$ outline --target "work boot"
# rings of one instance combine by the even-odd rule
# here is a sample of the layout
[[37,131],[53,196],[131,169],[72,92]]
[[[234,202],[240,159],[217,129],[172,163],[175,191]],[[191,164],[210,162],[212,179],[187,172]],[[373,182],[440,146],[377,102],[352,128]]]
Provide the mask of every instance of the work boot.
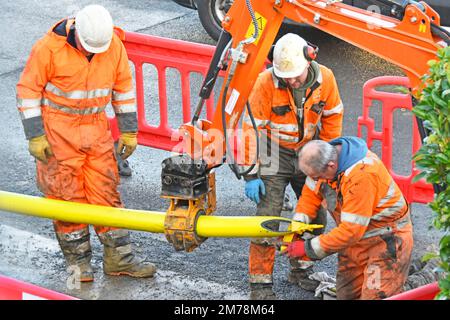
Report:
[[411,263],[409,269],[408,275],[411,275],[423,269],[423,268],[426,264],[424,261],[423,263],[421,259],[414,259]]
[[99,234],[98,235],[101,242],[104,246],[104,250],[103,269],[105,274],[117,276],[120,275],[129,275],[127,276],[142,278],[151,277],[156,273],[156,268],[153,264],[145,262],[135,256],[131,249],[130,233],[126,230],[120,229],[118,230],[114,230]]
[[128,160],[124,160],[120,157],[118,157],[118,165],[119,175],[124,176],[131,176],[132,174],[132,170],[129,165]]
[[320,281],[310,279],[309,276],[313,273],[312,266],[305,269],[296,268],[292,268],[289,273],[288,276],[288,282],[294,284],[298,285],[298,286],[307,291],[315,292],[316,288],[320,285]]
[[291,202],[290,201],[289,195],[287,194],[286,193],[284,197],[282,211],[289,211],[289,212],[293,210],[294,208]]
[[425,285],[430,284],[446,277],[444,272],[437,272],[435,269],[439,267],[439,259],[435,258],[430,260],[424,265],[422,269],[416,272],[411,275],[409,275],[403,287],[403,290],[406,291],[414,289]]
[[250,283],[250,300],[277,300],[277,298],[274,292],[273,291],[273,285],[270,283]]
[[[132,170],[129,164],[128,160],[123,160],[121,156],[116,154],[116,156],[119,174],[120,176],[124,176],[127,177],[132,175]],[[115,149],[117,149],[117,141],[115,144]]]
[[69,233],[64,233],[56,232],[56,236],[66,261],[68,269],[70,273],[69,277],[80,282],[90,282],[94,280],[93,270],[90,263],[92,256],[89,229],[87,228]]

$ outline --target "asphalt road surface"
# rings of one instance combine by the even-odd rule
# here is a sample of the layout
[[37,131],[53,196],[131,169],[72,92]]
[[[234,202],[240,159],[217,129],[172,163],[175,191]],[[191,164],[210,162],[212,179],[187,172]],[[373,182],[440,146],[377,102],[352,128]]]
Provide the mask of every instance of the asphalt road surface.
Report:
[[[95,283],[74,287],[66,282],[65,264],[55,238],[51,221],[43,219],[0,212],[0,274],[8,276],[85,299],[248,299],[247,259],[249,239],[210,238],[192,253],[176,252],[161,234],[133,232],[136,251],[157,265],[159,271],[154,278],[137,280],[124,277],[109,277],[103,275],[101,263],[102,250],[97,237],[92,237],[94,255]],[[15,87],[33,44],[39,38],[58,20],[74,13],[91,1],[18,0],[13,2],[2,1],[0,5],[0,91],[2,99],[0,135],[0,190],[40,196],[35,184],[35,166],[33,158],[29,155],[19,116],[15,106]],[[286,27],[279,34],[289,31],[297,32],[320,47],[319,62],[331,68],[335,73],[345,107],[344,135],[356,135],[356,119],[361,113],[363,83],[373,77],[384,75],[401,75],[401,71],[390,64],[338,39],[308,27]],[[117,26],[129,31],[214,45],[213,41],[202,28],[196,12],[179,6],[170,1],[160,0],[126,1],[101,0],[96,1],[109,9]],[[134,172],[131,178],[123,178],[120,189],[124,203],[128,208],[165,211],[169,203],[159,197],[161,161],[168,156],[168,152],[140,146],[130,160]],[[226,165],[217,169],[217,215],[253,215],[256,207],[244,196],[244,183],[236,179]],[[396,113],[394,169],[401,173],[408,173],[411,143],[411,115],[407,110]],[[421,256],[430,245],[437,244],[440,234],[429,228],[432,214],[426,206],[414,204],[412,210],[415,233],[414,257]],[[276,262],[274,274],[274,288],[279,299],[314,299],[314,295],[287,282],[288,264],[286,258],[279,256]],[[168,93],[170,108],[170,124],[176,127],[182,123],[180,85],[176,72],[168,72]],[[150,65],[145,69],[147,118],[150,123],[158,123],[158,97],[155,71]],[[336,257],[331,256],[316,264],[316,270],[335,275]],[[199,90],[199,78],[193,85],[193,90]],[[380,145],[375,145],[373,150],[380,152]],[[290,217],[290,213],[284,212],[283,216]],[[380,106],[373,115],[379,114]],[[197,102],[194,95],[193,104]]]

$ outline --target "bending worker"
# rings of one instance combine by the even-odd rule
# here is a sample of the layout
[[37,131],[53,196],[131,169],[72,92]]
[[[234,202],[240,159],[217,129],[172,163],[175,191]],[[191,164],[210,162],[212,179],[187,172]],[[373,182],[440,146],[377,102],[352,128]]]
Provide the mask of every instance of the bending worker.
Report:
[[[78,12],[75,18],[70,18],[59,21],[34,46],[17,86],[17,104],[26,136],[29,141],[29,152],[36,158],[38,187],[47,198],[114,207],[123,207],[118,190],[119,179],[113,140],[105,110],[107,104],[111,102],[116,115],[121,133],[118,145],[118,153],[125,159],[132,154],[137,145],[137,122],[135,98],[132,77],[125,48],[114,30],[112,18],[106,9],[98,5],[89,5]],[[141,261],[132,253],[129,231],[95,225],[95,229],[104,248],[103,270],[108,275],[127,275],[135,277],[151,277],[155,272],[155,266]],[[55,232],[66,261],[80,281],[93,281],[93,271],[90,263],[92,255],[88,225],[54,221]]]
[[407,278],[413,244],[412,227],[408,205],[399,188],[379,158],[368,149],[364,141],[355,137],[342,137],[328,143],[323,141],[312,141],[305,145],[299,154],[299,168],[309,176],[297,205],[297,212],[301,212],[307,222],[312,221],[316,216],[322,201],[326,201],[327,209],[338,225],[329,232],[305,241],[299,240],[288,245],[286,252],[289,257],[307,260],[317,260],[338,252],[338,266],[336,287],[338,299],[382,299],[401,292]]
[[[306,176],[297,167],[297,152],[304,144],[313,139],[331,140],[340,136],[342,130],[343,108],[335,78],[331,70],[314,61],[318,49],[310,45],[298,35],[290,33],[280,38],[275,45],[273,53],[273,67],[260,74],[249,97],[249,102],[258,130],[260,141],[259,161],[250,173],[246,176],[245,195],[257,204],[257,216],[280,216],[286,187],[290,184],[299,198]],[[250,299],[276,299],[272,289],[272,276],[276,250],[272,239],[252,239],[250,246],[249,263]],[[250,137],[250,143],[245,144],[245,163],[250,163],[255,157],[256,151],[254,130],[248,113],[244,115],[243,127],[246,137]],[[311,285],[307,276],[311,273],[311,269],[300,265],[293,260],[289,278],[291,282],[299,284],[307,289]],[[325,215],[316,223],[325,224]]]

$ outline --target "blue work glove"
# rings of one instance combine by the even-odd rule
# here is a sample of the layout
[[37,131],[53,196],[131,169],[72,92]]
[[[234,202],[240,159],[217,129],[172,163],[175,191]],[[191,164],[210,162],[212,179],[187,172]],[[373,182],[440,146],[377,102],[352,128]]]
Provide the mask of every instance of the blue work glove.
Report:
[[265,189],[264,183],[263,183],[262,179],[258,178],[246,182],[245,189],[245,194],[249,199],[258,204],[260,202],[259,193],[261,192],[262,196],[266,194]]

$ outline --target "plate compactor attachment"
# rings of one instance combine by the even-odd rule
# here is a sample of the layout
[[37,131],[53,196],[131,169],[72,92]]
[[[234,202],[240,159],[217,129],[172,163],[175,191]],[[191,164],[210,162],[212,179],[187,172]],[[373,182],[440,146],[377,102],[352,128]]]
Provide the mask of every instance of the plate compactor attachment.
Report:
[[183,250],[190,252],[199,246],[206,238],[199,237],[196,233],[196,226],[199,216],[212,214],[216,208],[215,174],[213,169],[208,169],[205,161],[194,161],[188,155],[184,154],[170,157],[162,161],[162,172],[161,176],[162,184],[162,188],[161,197],[170,199],[170,205],[167,211],[164,225],[166,238],[174,247],[178,252]]

